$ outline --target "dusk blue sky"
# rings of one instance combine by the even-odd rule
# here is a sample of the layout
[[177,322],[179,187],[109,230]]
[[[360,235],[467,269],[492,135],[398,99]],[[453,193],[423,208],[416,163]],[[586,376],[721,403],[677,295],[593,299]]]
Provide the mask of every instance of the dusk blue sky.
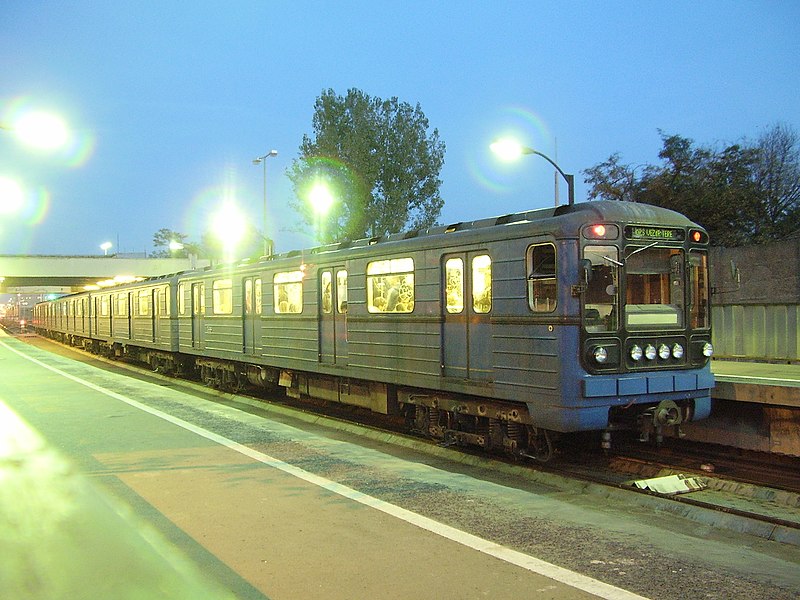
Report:
[[456,2],[350,2],[74,1],[5,0],[0,9],[0,124],[31,108],[59,112],[73,129],[73,142],[65,149],[48,153],[26,149],[7,131],[0,131],[0,174],[23,183],[29,204],[19,213],[1,217],[0,254],[100,254],[99,244],[108,240],[121,252],[152,252],[152,234],[164,226],[198,239],[211,211],[227,196],[261,223],[263,171],[251,159],[276,148],[280,155],[267,161],[270,231],[280,252],[315,244],[313,237],[287,232],[299,222],[288,206],[293,191],[284,171],[298,155],[303,134],[311,134],[314,99],[328,87],[343,95],[351,88],[419,105],[446,145],[441,191],[445,204],[439,222],[451,223],[553,205],[554,173],[545,160],[531,155],[512,165],[497,164],[487,145],[500,134],[516,132],[521,140],[555,158],[566,172],[576,174],[576,200],[586,199],[583,171],[619,151],[627,164],[656,163],[661,145],[659,130],[710,145],[755,138],[778,122],[800,131],[800,3],[795,1],[709,2]]

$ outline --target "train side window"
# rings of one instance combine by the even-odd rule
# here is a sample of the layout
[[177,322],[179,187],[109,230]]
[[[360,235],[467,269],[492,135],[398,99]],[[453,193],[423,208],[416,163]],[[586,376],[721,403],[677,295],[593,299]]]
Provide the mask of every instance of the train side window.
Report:
[[556,247],[551,243],[545,243],[530,246],[527,253],[527,263],[528,299],[530,309],[535,312],[551,312],[556,309],[557,299]]
[[412,257],[375,261],[367,264],[367,308],[370,313],[409,313],[413,311],[415,299],[414,292],[414,263]]
[[232,279],[219,279],[213,281],[212,288],[212,312],[217,315],[232,314]]
[[462,258],[449,258],[445,264],[445,276],[446,288],[445,292],[447,312],[451,314],[458,314],[462,312],[464,308],[464,267]]
[[321,274],[321,279],[322,301],[321,306],[323,314],[328,314],[332,313],[333,307],[333,298],[332,273],[329,271],[323,271]]
[[170,313],[170,286],[168,285],[162,288],[162,314],[169,315]]
[[708,259],[706,253],[692,250],[689,256],[689,280],[690,284],[689,291],[689,310],[692,328],[705,328],[709,327],[709,290],[708,267]]
[[259,278],[254,281],[254,292],[255,314],[262,314],[263,310],[262,303],[262,280]]
[[297,314],[302,312],[303,304],[302,300],[303,292],[303,271],[299,270],[295,271],[276,273],[273,278],[274,294],[274,311],[278,314]]
[[181,316],[186,314],[186,284],[179,282],[177,290],[177,302],[178,312]]
[[347,280],[347,270],[339,270],[336,275],[337,287],[337,308],[339,313],[347,313],[347,301],[348,297]]
[[109,316],[109,295],[103,295],[100,299],[100,315],[104,317]]
[[248,278],[244,280],[244,311],[246,315],[253,314],[253,280]]
[[475,313],[485,314],[491,311],[492,305],[492,265],[491,258],[487,255],[477,255],[472,260],[472,293],[473,309]]
[[205,283],[196,283],[192,285],[193,297],[193,315],[205,315]]
[[150,316],[150,309],[151,295],[149,290],[141,290],[138,294],[138,315],[143,316]]
[[120,293],[117,297],[117,309],[116,313],[120,316],[128,316],[128,293]]

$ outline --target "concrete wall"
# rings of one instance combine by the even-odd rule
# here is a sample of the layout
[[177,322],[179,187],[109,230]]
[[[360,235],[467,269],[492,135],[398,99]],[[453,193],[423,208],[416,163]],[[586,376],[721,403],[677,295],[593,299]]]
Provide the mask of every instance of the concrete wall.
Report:
[[712,310],[713,340],[716,357],[794,362],[800,361],[800,335],[797,330],[800,323],[800,238],[768,244],[735,248],[712,247],[710,254],[712,297]]

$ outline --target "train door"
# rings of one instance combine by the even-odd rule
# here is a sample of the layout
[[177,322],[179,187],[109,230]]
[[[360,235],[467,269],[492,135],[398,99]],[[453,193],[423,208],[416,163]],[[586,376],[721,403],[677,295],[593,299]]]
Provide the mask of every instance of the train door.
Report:
[[492,375],[492,344],[490,318],[492,307],[492,265],[490,256],[483,252],[448,254],[443,257],[442,286],[444,297],[442,302],[443,330],[442,340],[443,376],[477,380],[490,380]]
[[152,341],[155,342],[159,339],[159,329],[160,325],[159,321],[160,309],[160,304],[159,300],[160,296],[160,290],[156,288],[152,290],[152,310],[151,314],[152,332]]
[[203,282],[192,283],[192,308],[192,348],[203,348],[203,335],[205,308],[205,287]]
[[320,363],[346,365],[348,360],[347,333],[346,317],[347,313],[347,271],[342,267],[332,267],[320,271],[319,289],[319,359]]
[[260,278],[248,277],[243,280],[243,301],[242,305],[243,315],[243,352],[246,354],[256,355],[258,351],[259,333],[260,335],[259,320],[262,313],[262,283]]
[[119,293],[116,297],[117,314],[120,318],[124,317],[124,322],[122,328],[122,337],[129,339],[131,338],[132,327],[131,314],[130,292]]

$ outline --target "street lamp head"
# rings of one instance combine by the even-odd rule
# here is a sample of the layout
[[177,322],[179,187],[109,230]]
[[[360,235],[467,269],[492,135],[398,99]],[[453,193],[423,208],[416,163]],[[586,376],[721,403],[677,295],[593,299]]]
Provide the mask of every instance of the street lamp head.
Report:
[[532,153],[531,149],[525,147],[515,140],[511,138],[503,138],[493,142],[490,146],[490,148],[497,156],[506,161],[512,161],[517,159],[523,154],[528,154]]
[[[504,138],[491,143],[489,148],[503,160],[515,160],[524,154],[530,155],[531,154],[540,156],[550,163],[563,178],[566,182],[568,187],[569,205],[574,204],[574,175],[565,173],[558,164],[545,154],[537,150],[523,146],[515,140],[508,138]],[[556,189],[556,204],[558,203],[557,188]]]
[[268,158],[270,157],[274,157],[278,155],[278,151],[274,149],[272,150],[271,150],[266,154],[262,156],[256,158],[252,161],[254,165],[258,165],[260,164]]
[[69,132],[63,120],[54,114],[40,111],[26,113],[18,118],[11,128],[21,141],[30,146],[46,150],[53,150],[63,146],[69,141]]
[[320,182],[315,184],[309,193],[309,199],[314,210],[320,216],[327,214],[335,200],[328,186]]

